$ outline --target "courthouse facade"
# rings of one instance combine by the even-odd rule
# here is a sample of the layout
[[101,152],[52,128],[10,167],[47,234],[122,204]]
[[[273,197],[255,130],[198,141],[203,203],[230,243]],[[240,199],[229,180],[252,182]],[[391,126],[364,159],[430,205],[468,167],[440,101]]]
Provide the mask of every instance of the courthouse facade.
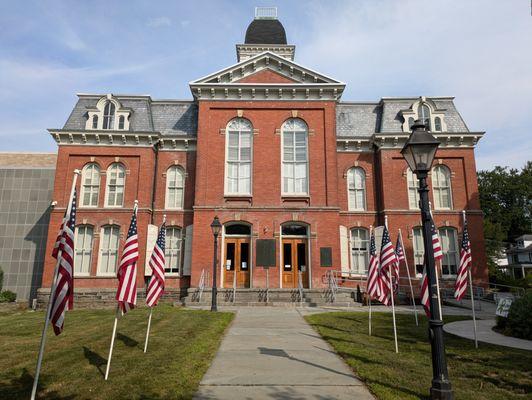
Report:
[[[459,259],[459,236],[462,210],[466,210],[473,253],[473,275],[477,283],[488,281],[476,173],[474,149],[483,132],[471,132],[456,109],[452,97],[385,97],[373,102],[343,101],[344,83],[294,62],[296,46],[287,43],[285,29],[274,14],[261,14],[261,9],[247,29],[244,43],[236,45],[237,63],[190,83],[192,100],[157,100],[145,95],[81,94],[63,128],[49,130],[59,147],[53,199],[58,202],[51,214],[46,254],[50,254],[68,199],[74,169],[81,169],[76,234],[75,285],[77,291],[116,288],[116,270],[135,200],[139,200],[138,225],[140,248],[138,287],[143,288],[150,273],[144,264],[153,242],[154,225],[160,225],[165,214],[168,226],[166,256],[168,290],[198,287],[203,272],[212,269],[213,241],[210,225],[216,215],[223,224],[217,264],[220,287],[260,288],[265,286],[265,265],[269,264],[269,287],[297,288],[300,271],[302,284],[306,288],[325,288],[327,271],[338,271],[341,285],[350,285],[350,277],[363,277],[367,271],[370,227],[383,225],[386,217],[393,242],[401,228],[412,274],[419,279],[423,261],[417,182],[400,153],[414,120],[422,119],[441,142],[429,180],[434,219],[444,248],[443,279],[453,283]],[[55,260],[47,256],[42,287],[50,287]],[[403,264],[401,275],[407,277]]]

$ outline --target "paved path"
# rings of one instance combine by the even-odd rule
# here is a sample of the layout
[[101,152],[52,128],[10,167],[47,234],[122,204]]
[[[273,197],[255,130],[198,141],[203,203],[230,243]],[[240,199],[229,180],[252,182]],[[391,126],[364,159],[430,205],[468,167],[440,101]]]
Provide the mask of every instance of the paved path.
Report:
[[[532,341],[510,337],[498,333],[493,331],[492,328],[495,324],[495,319],[489,319],[487,320],[477,320],[477,337],[478,341],[498,345],[526,350],[532,350]],[[469,339],[474,340],[473,321],[471,320],[465,320],[449,323],[444,325],[445,332]]]
[[294,400],[313,399],[320,400],[345,399],[358,400],[375,399],[368,390],[320,336],[306,323],[297,309],[280,307],[260,307],[248,308],[237,308],[237,314],[211,366],[202,380],[195,399],[229,399],[233,400],[250,399],[256,400],[267,399],[290,399]]

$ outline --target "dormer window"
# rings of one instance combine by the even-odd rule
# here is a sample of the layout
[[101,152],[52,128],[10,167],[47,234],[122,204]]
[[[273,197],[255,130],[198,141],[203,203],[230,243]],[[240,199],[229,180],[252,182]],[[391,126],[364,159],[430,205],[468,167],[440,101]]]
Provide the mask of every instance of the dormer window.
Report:
[[93,108],[89,108],[87,111],[87,119],[85,129],[90,130],[130,130],[130,123],[131,109],[123,107],[119,101],[113,96],[109,94],[98,101]]
[[109,100],[106,104],[104,109],[103,124],[102,128],[106,130],[109,129],[113,129],[114,127],[115,112],[115,108],[114,104],[110,101]]
[[402,132],[410,132],[415,120],[419,120],[426,125],[427,129],[434,132],[445,132],[447,129],[444,118],[445,114],[445,109],[439,109],[435,102],[430,99],[422,97],[420,99],[412,104],[410,108],[401,110],[400,114],[403,116]]
[[420,103],[418,107],[418,119],[422,121],[426,126],[429,131],[432,130],[431,127],[431,116],[430,109],[426,103]]

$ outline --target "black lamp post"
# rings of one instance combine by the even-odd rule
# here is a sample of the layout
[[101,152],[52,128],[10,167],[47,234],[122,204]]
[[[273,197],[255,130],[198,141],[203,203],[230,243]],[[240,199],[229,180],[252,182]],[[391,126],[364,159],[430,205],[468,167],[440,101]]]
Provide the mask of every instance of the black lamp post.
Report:
[[431,216],[429,206],[427,176],[433,162],[436,151],[440,143],[427,129],[421,121],[417,120],[412,127],[412,133],[401,151],[411,170],[416,174],[419,181],[420,206],[421,212],[427,277],[429,282],[430,314],[429,325],[429,337],[431,344],[433,374],[432,385],[430,391],[431,399],[453,400],[453,393],[448,374],[443,337],[443,322],[440,318],[437,293],[436,276],[432,238]]
[[213,273],[212,294],[211,311],[217,311],[217,279],[216,275],[217,267],[217,256],[218,244],[217,239],[222,227],[222,225],[219,220],[217,216],[215,216],[210,226],[214,237],[214,245],[213,268]]

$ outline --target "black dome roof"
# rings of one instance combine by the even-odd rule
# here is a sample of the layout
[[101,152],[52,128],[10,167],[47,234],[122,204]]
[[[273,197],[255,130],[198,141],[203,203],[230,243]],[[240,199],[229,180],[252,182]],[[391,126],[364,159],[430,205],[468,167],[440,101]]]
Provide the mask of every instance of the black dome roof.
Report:
[[246,33],[245,40],[245,44],[277,44],[286,45],[287,43],[285,29],[279,20],[275,19],[254,19],[248,27]]

